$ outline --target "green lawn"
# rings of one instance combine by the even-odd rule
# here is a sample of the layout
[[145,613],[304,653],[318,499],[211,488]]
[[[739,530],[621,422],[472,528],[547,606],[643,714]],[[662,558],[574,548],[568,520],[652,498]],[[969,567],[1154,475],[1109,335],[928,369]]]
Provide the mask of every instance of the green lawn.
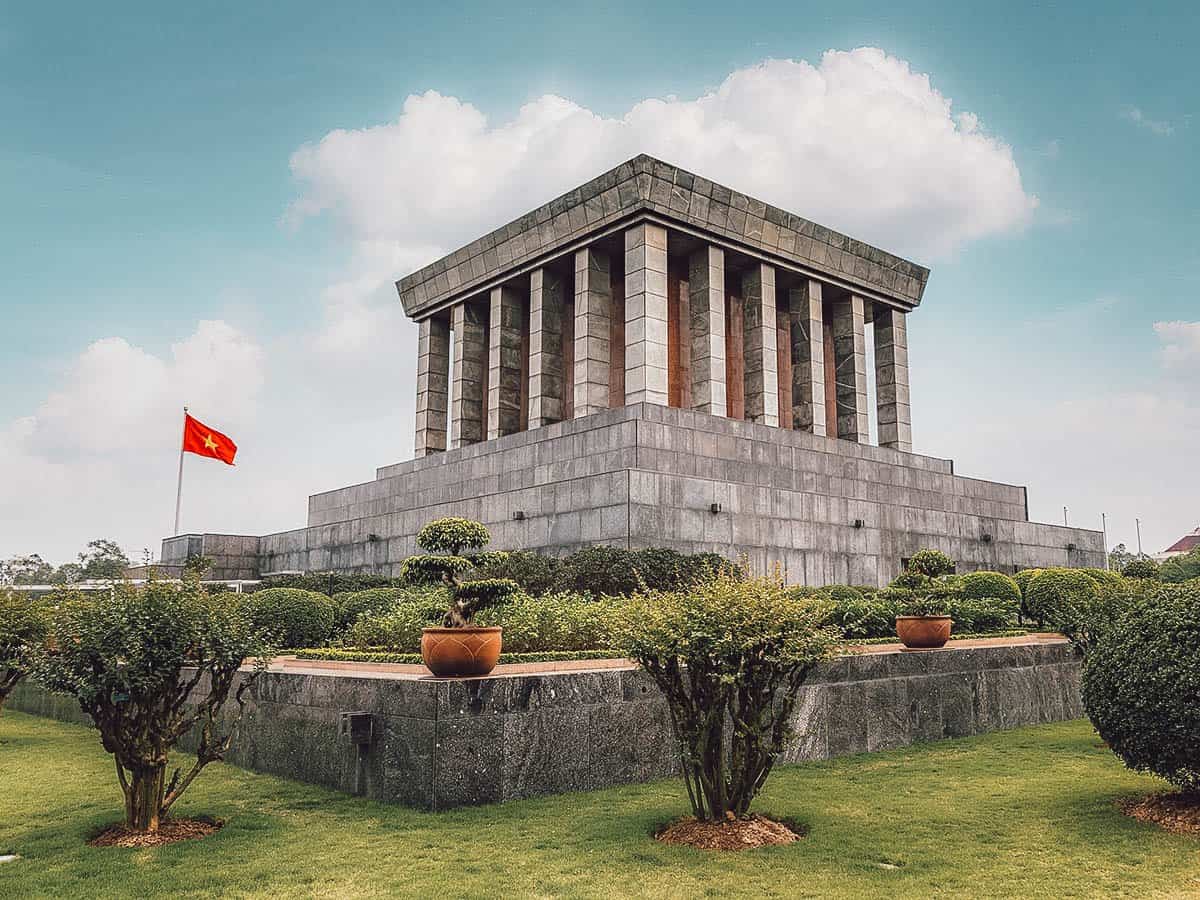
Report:
[[0,719],[0,852],[18,852],[24,859],[0,866],[0,897],[64,897],[649,896],[910,897],[947,896],[1101,897],[1200,896],[1200,840],[1170,835],[1125,818],[1114,808],[1116,799],[1157,789],[1160,783],[1125,771],[1083,722],[1039,727],[893,752],[783,768],[773,775],[757,809],[808,823],[810,836],[791,846],[722,855],[662,846],[649,837],[653,828],[686,808],[681,786],[671,781],[436,814],[406,810],[220,765],[210,767],[180,804],[179,814],[209,814],[229,820],[224,830],[206,839],[150,850],[93,849],[83,843],[92,830],[118,817],[119,794],[112,765],[92,731],[6,711]]

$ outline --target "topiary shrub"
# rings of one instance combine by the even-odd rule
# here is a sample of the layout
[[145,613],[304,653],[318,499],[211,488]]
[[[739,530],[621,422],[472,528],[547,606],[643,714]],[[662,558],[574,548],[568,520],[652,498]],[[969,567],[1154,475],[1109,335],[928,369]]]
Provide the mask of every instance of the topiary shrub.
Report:
[[1029,583],[1039,574],[1044,570],[1040,568],[1032,568],[1019,571],[1013,576],[1013,580],[1017,585],[1022,597],[1026,597]]
[[50,623],[49,610],[43,602],[26,597],[21,593],[0,587],[0,710],[20,680],[27,674],[36,654],[43,646],[49,633]]
[[1200,792],[1200,670],[1200,587],[1164,587],[1133,605],[1114,621],[1110,629],[1097,641],[1085,659],[1083,671],[1083,700],[1090,720],[1114,752],[1132,769],[1153,772],[1185,791]]
[[955,563],[949,556],[942,552],[934,549],[920,549],[909,560],[906,568],[909,572],[922,575],[931,578],[952,574],[955,569]]
[[798,690],[815,664],[835,652],[838,631],[825,623],[828,612],[821,601],[793,598],[779,581],[760,578],[741,579],[719,575],[686,591],[653,592],[638,596],[625,607],[620,626],[621,650],[637,661],[663,691],[671,713],[684,780],[695,818],[718,822],[747,815],[753,798],[757,795],[795,727],[791,715]]
[[256,627],[264,629],[276,645],[285,648],[301,648],[322,646],[331,637],[336,617],[336,606],[331,598],[321,593],[293,588],[270,588],[245,596],[243,603],[250,620]]
[[1121,573],[1124,577],[1128,578],[1158,580],[1160,575],[1159,565],[1153,560],[1147,557],[1131,560],[1123,569]]
[[1029,583],[1024,604],[1029,615],[1041,625],[1051,627],[1065,635],[1085,653],[1128,603],[1131,595],[1126,591],[1102,590],[1086,572],[1073,569],[1044,569]]
[[459,517],[446,517],[429,522],[418,532],[417,542],[420,547],[431,553],[443,553],[458,557],[465,550],[479,551],[490,542],[490,533],[482,523]]
[[978,571],[963,575],[960,579],[963,598],[972,600],[989,599],[999,599],[1019,605],[1022,598],[1022,593],[1017,583],[1010,577],[998,572],[988,571]]
[[432,584],[440,582],[447,590],[450,602],[443,621],[443,628],[463,628],[471,626],[476,613],[487,607],[503,601],[520,590],[515,583],[506,579],[487,579],[463,583],[460,576],[473,567],[472,560],[462,554],[464,550],[480,551],[490,540],[489,531],[480,523],[465,519],[452,517],[431,521],[421,529],[417,537],[418,546],[432,554],[407,558],[401,565],[401,577],[410,584]]
[[961,633],[984,633],[1012,629],[1016,624],[1020,601],[993,597],[971,598],[960,596],[946,599],[944,606],[947,613],[953,619],[956,630]]
[[333,596],[336,613],[335,629],[342,632],[354,623],[362,614],[378,614],[386,611],[410,594],[406,588],[373,588],[366,590],[340,593]]

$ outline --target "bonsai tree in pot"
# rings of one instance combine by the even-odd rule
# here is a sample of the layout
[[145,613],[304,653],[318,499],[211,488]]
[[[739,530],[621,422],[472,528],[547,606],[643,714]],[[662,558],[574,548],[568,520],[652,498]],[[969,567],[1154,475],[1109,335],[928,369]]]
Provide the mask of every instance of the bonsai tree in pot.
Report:
[[948,611],[948,601],[959,593],[954,586],[937,580],[953,573],[956,565],[945,553],[931,549],[921,549],[909,559],[905,572],[894,581],[892,585],[913,590],[913,597],[900,603],[896,620],[896,630],[898,636],[907,649],[935,649],[944,646],[950,637],[953,623]]
[[473,567],[473,559],[490,541],[490,534],[484,524],[463,518],[447,517],[427,523],[418,533],[417,543],[428,554],[410,557],[401,566],[401,578],[409,584],[443,584],[449,596],[449,604],[442,626],[422,629],[422,659],[433,674],[443,677],[486,675],[496,666],[502,647],[502,627],[473,625],[474,615],[485,608],[506,600],[520,589],[509,579],[487,579],[463,582],[461,577]]

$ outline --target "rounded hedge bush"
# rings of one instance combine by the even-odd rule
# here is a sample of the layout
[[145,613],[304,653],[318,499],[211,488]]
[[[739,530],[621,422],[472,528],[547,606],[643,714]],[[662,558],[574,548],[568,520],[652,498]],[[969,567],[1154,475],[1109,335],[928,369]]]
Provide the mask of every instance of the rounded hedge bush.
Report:
[[1013,580],[1020,592],[1023,599],[1026,595],[1029,585],[1034,578],[1044,570],[1037,567],[1020,571],[1013,576]]
[[1129,607],[1100,639],[1085,659],[1083,674],[1083,699],[1088,715],[1101,736],[1130,769],[1155,773],[1186,791],[1200,791],[1200,669],[1200,587],[1165,587]]
[[961,577],[962,596],[967,599],[977,600],[982,599],[997,599],[1019,604],[1022,598],[1021,590],[1013,579],[1001,573],[992,571],[979,571],[966,574]]
[[1041,571],[1030,581],[1025,591],[1024,609],[1036,622],[1053,627],[1061,627],[1063,623],[1074,619],[1081,609],[1095,604],[1100,596],[1100,590],[1094,579],[1083,571],[1063,568],[1054,568]]
[[1136,558],[1128,563],[1120,573],[1127,578],[1158,580],[1160,574],[1159,565],[1154,560],[1147,558]]
[[336,627],[340,630],[351,626],[361,615],[383,613],[394,605],[410,596],[411,591],[403,588],[373,588],[364,590],[336,594],[333,598],[336,609]]
[[955,563],[949,556],[942,552],[934,549],[920,549],[908,561],[907,568],[909,572],[920,574],[930,578],[934,578],[954,573]]
[[243,605],[255,626],[266,629],[277,644],[284,649],[294,649],[321,646],[327,641],[333,631],[336,615],[336,605],[330,596],[317,592],[293,588],[270,588],[247,595]]

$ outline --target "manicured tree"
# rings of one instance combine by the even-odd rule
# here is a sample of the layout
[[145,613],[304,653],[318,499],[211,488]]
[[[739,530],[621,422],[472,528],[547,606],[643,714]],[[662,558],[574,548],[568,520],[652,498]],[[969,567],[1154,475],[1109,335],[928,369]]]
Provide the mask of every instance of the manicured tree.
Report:
[[1122,569],[1121,574],[1127,578],[1158,580],[1160,576],[1159,565],[1153,560],[1147,557],[1140,557],[1132,560]]
[[[39,658],[34,676],[50,690],[73,696],[96,724],[104,749],[113,755],[125,802],[125,827],[137,832],[156,832],[162,820],[207,764],[222,759],[230,745],[243,707],[243,695],[265,664],[263,639],[231,594],[209,595],[194,577],[179,584],[152,580],[140,588],[124,583],[101,595],[72,595],[59,605],[54,618],[55,650]],[[183,735],[198,731],[197,759],[184,775],[178,768],[167,778],[169,755]],[[236,709],[220,723],[219,715],[232,694]],[[244,659],[260,657],[253,670],[238,676]]]
[[936,578],[954,573],[955,567],[955,562],[943,552],[932,549],[920,549],[907,562],[907,570],[911,573],[922,575],[928,578]]
[[49,621],[46,607],[40,602],[24,596],[18,592],[0,588],[0,709],[18,683],[28,672],[35,655],[43,646],[48,635]]
[[1200,589],[1200,585],[1165,586],[1132,604],[1097,641],[1085,659],[1083,673],[1083,701],[1089,716],[1102,738],[1129,768],[1158,774],[1186,792],[1193,792],[1200,804]]
[[794,597],[778,580],[718,575],[688,591],[654,592],[635,597],[624,609],[617,636],[625,654],[638,661],[666,695],[677,739],[685,784],[696,819],[716,822],[747,815],[751,802],[761,789],[793,729],[791,715],[798,690],[815,664],[832,654],[839,638],[837,629],[824,624],[828,615],[827,602]]
[[441,582],[450,592],[451,600],[443,625],[448,628],[470,627],[475,614],[483,608],[502,602],[519,591],[518,585],[507,579],[486,579],[464,583],[461,576],[473,567],[472,558],[464,552],[477,553],[490,542],[490,535],[484,524],[463,518],[449,517],[428,522],[417,534],[417,544],[431,555],[411,556],[402,563],[401,578],[411,584],[429,584]]

